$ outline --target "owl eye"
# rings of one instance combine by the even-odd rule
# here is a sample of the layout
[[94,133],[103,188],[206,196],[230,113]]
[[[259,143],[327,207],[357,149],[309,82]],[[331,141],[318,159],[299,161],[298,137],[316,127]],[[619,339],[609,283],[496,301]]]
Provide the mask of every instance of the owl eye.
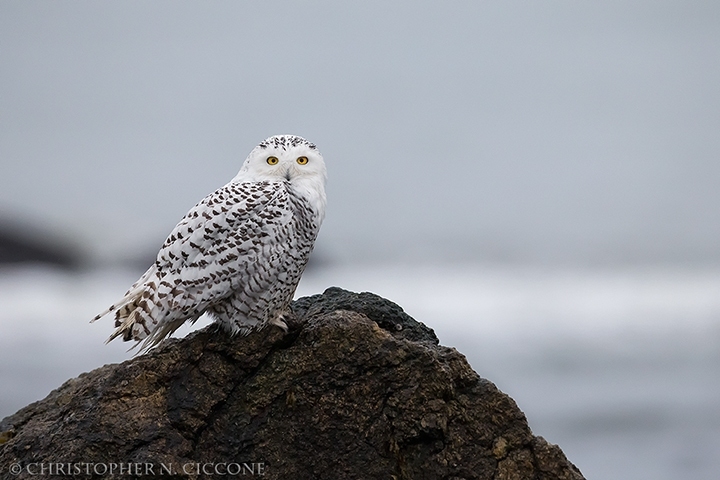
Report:
[[306,156],[302,156],[297,158],[297,163],[301,165],[304,165],[308,163],[308,159]]
[[277,157],[271,156],[266,160],[269,165],[274,165],[278,164],[279,161]]

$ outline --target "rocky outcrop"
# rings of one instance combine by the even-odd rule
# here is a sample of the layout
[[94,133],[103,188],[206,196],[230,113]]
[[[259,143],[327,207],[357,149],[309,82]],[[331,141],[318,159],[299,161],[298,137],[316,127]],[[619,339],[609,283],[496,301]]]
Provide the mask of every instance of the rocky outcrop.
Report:
[[0,447],[1,478],[37,478],[42,468],[49,478],[204,478],[222,476],[262,476],[273,479],[583,479],[558,447],[532,435],[525,417],[513,400],[473,371],[462,354],[440,345],[432,330],[405,314],[399,306],[370,293],[355,294],[333,287],[321,295],[303,298],[294,303],[295,320],[288,335],[273,326],[245,337],[231,337],[212,326],[181,339],[170,340],[148,353],[120,364],[108,365],[70,380],[41,401],[32,404],[0,422],[6,440]]
[[73,269],[78,268],[81,264],[82,256],[78,247],[55,232],[0,216],[0,266],[7,264],[44,264],[62,268]]

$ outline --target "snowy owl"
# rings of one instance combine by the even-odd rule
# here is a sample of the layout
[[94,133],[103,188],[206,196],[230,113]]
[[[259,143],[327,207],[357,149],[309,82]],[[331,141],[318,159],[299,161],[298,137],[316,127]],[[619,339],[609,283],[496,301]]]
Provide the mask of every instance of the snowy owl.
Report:
[[116,331],[106,341],[122,336],[125,341],[143,342],[141,350],[153,347],[187,321],[194,322],[205,312],[232,334],[245,334],[269,324],[288,330],[283,318],[289,311],[289,306],[312,249],[325,214],[326,198],[325,190],[326,170],[323,158],[316,146],[299,136],[277,135],[265,140],[252,150],[236,176],[227,184],[207,196],[191,209],[172,231],[160,249],[155,262],[128,291],[122,299],[95,317],[93,322],[114,311]]

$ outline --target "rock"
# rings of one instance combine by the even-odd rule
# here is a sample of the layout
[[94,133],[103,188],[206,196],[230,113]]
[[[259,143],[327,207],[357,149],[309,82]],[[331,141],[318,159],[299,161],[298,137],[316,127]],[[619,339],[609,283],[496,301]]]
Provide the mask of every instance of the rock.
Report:
[[67,239],[52,231],[3,217],[0,217],[0,266],[7,264],[45,264],[68,269],[77,269],[81,264],[81,253],[79,248]]
[[370,293],[355,294],[333,287],[323,294],[299,299],[293,306],[297,317],[288,334],[271,327],[244,337],[231,337],[212,326],[181,339],[171,339],[149,353],[119,364],[107,365],[68,381],[43,399],[0,421],[0,432],[9,432],[0,449],[0,478],[36,478],[44,467],[45,477],[122,478],[205,478],[213,476],[261,476],[272,479],[536,479],[583,479],[557,446],[531,434],[525,417],[513,400],[473,371],[462,354],[440,345],[432,330],[405,314],[399,306]]

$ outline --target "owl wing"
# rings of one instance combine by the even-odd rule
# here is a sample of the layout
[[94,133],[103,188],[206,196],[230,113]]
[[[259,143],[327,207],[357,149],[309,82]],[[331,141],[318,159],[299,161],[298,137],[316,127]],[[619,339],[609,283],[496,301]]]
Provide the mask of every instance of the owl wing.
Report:
[[287,190],[284,183],[272,182],[231,183],[208,195],[189,211],[173,230],[159,251],[155,264],[160,278],[158,296],[167,293],[171,300],[170,309],[179,310],[185,314],[202,313],[207,306],[232,293],[242,279],[239,269],[246,262],[256,262],[268,242],[278,241],[273,226],[283,221],[282,217],[289,214],[287,210]]
[[204,198],[189,211],[171,232],[158,253],[155,264],[135,283],[121,300],[96,317],[93,322],[111,311],[116,311],[116,330],[107,341],[121,335],[126,340],[145,340],[141,350],[154,346],[188,320],[195,321],[207,307],[231,294],[243,280],[241,267],[249,262],[257,262],[259,255],[271,244],[281,242],[275,233],[274,226],[287,220],[284,216],[290,215],[287,206],[288,191],[284,183],[272,182],[229,183]]

